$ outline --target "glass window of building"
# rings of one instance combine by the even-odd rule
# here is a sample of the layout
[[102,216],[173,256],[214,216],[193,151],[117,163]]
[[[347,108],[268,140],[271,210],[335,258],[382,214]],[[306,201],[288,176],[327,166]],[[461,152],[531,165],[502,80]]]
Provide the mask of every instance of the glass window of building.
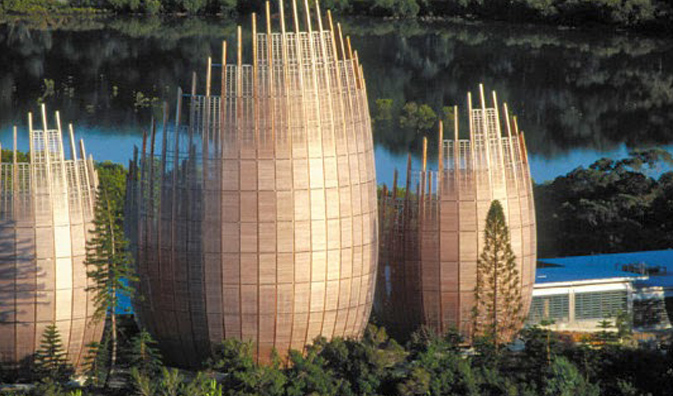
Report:
[[614,316],[620,311],[626,310],[627,306],[627,295],[626,291],[608,291],[604,292],[597,292],[579,293],[575,295],[575,318],[579,320],[584,319],[601,319]]
[[568,321],[569,317],[569,297],[566,293],[562,295],[534,296],[532,300],[528,321],[530,323],[538,323],[544,320],[552,320],[556,322],[564,321]]

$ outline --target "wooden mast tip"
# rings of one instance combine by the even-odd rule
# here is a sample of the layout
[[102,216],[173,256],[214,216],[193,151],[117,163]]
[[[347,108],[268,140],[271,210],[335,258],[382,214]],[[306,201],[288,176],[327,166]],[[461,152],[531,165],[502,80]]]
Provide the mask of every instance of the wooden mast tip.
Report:
[[306,21],[307,25],[307,29],[309,33],[309,35],[312,31],[311,15],[310,8],[308,0],[304,0],[304,8]]
[[422,169],[424,173],[426,172],[427,168],[427,152],[428,142],[427,137],[424,137],[423,140],[423,150],[422,155],[423,153],[423,158]]
[[322,18],[320,5],[319,0],[315,0],[316,12],[318,23],[318,27],[320,32],[324,32],[324,28]]

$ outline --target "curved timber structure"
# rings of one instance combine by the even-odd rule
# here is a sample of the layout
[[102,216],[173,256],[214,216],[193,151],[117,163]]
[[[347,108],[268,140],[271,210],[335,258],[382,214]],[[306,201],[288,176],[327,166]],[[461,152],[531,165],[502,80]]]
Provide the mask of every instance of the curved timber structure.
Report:
[[[227,65],[227,46],[224,42],[222,64],[208,63],[204,94],[196,94],[196,75],[189,94],[179,93],[175,122],[164,125],[162,133],[151,132],[131,167],[128,200],[135,227],[129,232],[136,250],[142,300],[134,302],[142,324],[156,337],[165,356],[174,363],[189,366],[200,364],[224,338],[252,340],[258,360],[267,361],[273,347],[284,357],[290,348],[301,350],[316,337],[358,337],[363,333],[371,310],[378,252],[376,186],[372,136],[364,78],[356,53],[351,50],[350,40],[335,32],[330,17],[325,28],[318,7],[313,16],[305,2],[305,14],[301,18],[293,1],[293,26],[288,30],[280,1],[280,31],[274,31],[267,2],[265,33],[257,30],[257,18],[252,16],[252,64],[243,64],[242,32],[239,26],[235,63]],[[210,91],[219,84],[219,96]]]
[[55,121],[50,129],[44,106],[41,113],[42,129],[34,129],[32,115],[28,115],[30,149],[28,162],[20,162],[17,150],[17,130],[15,126],[13,154],[1,164],[0,186],[0,364],[5,368],[17,368],[25,364],[30,365],[32,356],[38,348],[44,329],[51,324],[56,324],[70,362],[77,367],[81,364],[88,343],[100,340],[104,324],[91,320],[94,312],[93,296],[85,290],[88,284],[85,264],[86,240],[92,227],[93,209],[98,181],[92,158],[86,158],[83,142],[79,142],[80,158],[77,153],[72,125],[69,125],[71,159],[66,160],[59,112],[55,116]]
[[523,306],[522,325],[530,303],[535,274],[536,252],[536,228],[532,186],[523,132],[519,133],[516,117],[510,118],[507,105],[503,104],[503,117],[499,114],[496,93],[492,93],[492,107],[487,107],[484,91],[480,85],[480,107],[473,108],[471,94],[468,93],[469,139],[459,139],[458,108],[454,107],[453,139],[444,140],[443,127],[440,123],[437,172],[427,168],[427,139],[424,143],[422,171],[412,173],[410,157],[408,162],[406,184],[398,187],[397,172],[392,189],[383,188],[380,199],[381,251],[374,311],[378,318],[393,334],[403,338],[423,324],[443,334],[453,327],[467,337],[471,335],[478,257],[482,250],[486,215],[493,200],[499,200],[503,207],[510,233],[511,244],[517,260]]

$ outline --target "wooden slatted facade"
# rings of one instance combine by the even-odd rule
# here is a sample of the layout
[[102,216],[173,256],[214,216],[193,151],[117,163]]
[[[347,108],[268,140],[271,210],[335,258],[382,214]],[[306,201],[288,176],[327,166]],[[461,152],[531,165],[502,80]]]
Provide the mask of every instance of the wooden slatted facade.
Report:
[[[226,338],[253,340],[258,360],[267,361],[273,347],[284,357],[290,348],[301,350],[316,337],[358,337],[363,333],[372,308],[378,249],[376,185],[372,133],[364,78],[358,57],[339,25],[335,32],[330,13],[324,27],[319,8],[311,12],[306,1],[302,21],[293,0],[293,31],[286,27],[283,5],[280,1],[280,31],[274,31],[268,2],[264,29],[258,29],[255,14],[252,20],[252,64],[244,64],[241,27],[233,63],[228,63],[227,43],[223,43],[223,59],[218,65],[209,59],[203,94],[197,94],[196,75],[189,94],[178,93],[175,120],[149,134],[130,168],[128,209],[133,227],[128,230],[136,251],[142,299],[133,304],[141,322],[155,336],[165,357],[174,364],[194,367],[208,357],[213,347]],[[213,81],[219,82],[219,95],[213,94]]]
[[473,108],[471,94],[468,94],[469,139],[459,139],[458,108],[454,107],[453,139],[444,140],[444,127],[440,123],[437,171],[429,170],[427,164],[427,139],[424,143],[422,169],[413,173],[409,159],[406,174],[406,185],[398,185],[397,174],[392,189],[384,188],[380,198],[381,252],[374,311],[380,321],[396,336],[405,338],[422,324],[442,333],[453,327],[469,338],[472,322],[478,257],[482,250],[486,215],[493,200],[499,200],[503,206],[510,233],[511,244],[517,259],[523,305],[522,325],[530,304],[535,274],[537,242],[532,185],[523,132],[519,132],[516,117],[511,118],[505,103],[503,107],[503,117],[499,114],[496,93],[492,94],[492,107],[487,107],[484,91],[480,85],[480,107]]
[[34,129],[32,114],[28,115],[30,150],[30,162],[19,162],[17,155],[17,129],[15,126],[12,162],[1,163],[0,179],[0,365],[11,370],[32,362],[33,355],[39,347],[41,337],[47,325],[56,324],[69,360],[76,367],[80,366],[88,343],[100,340],[104,324],[93,320],[94,307],[92,293],[85,290],[89,282],[85,267],[86,241],[92,228],[93,209],[98,181],[92,158],[87,159],[83,143],[79,143],[80,159],[77,153],[72,125],[69,126],[71,159],[65,158],[60,117],[57,111],[55,127],[49,128],[45,107],[41,106],[42,129]]

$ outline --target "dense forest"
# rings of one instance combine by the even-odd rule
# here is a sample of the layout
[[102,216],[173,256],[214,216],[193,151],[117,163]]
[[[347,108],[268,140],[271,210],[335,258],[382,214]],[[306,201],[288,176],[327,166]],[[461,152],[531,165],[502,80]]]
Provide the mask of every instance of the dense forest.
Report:
[[[405,18],[428,17],[460,17],[470,19],[504,20],[518,22],[540,22],[576,26],[587,24],[603,24],[625,27],[656,30],[671,28],[672,4],[669,0],[628,0],[622,1],[600,0],[495,0],[491,1],[475,0],[323,0],[322,7],[342,14]],[[96,9],[113,11],[120,13],[144,13],[153,14],[164,13],[219,14],[229,15],[262,10],[264,0],[71,0],[65,3],[57,0],[3,0],[2,12],[15,13],[65,12],[84,11]]]
[[673,247],[673,172],[670,171],[673,160],[670,152],[660,149],[631,152],[630,156],[621,160],[601,159],[586,168],[580,167],[564,176],[560,176],[551,182],[535,186],[535,196],[538,230],[539,257],[565,256],[666,249]]
[[459,336],[453,332],[441,338],[422,328],[403,346],[386,335],[385,329],[370,325],[361,341],[338,339],[330,341],[319,338],[302,353],[293,350],[287,362],[274,359],[271,365],[259,366],[252,360],[252,344],[234,340],[225,341],[215,349],[213,357],[204,363],[200,371],[185,371],[163,366],[156,344],[148,333],[136,329],[130,317],[126,317],[119,359],[120,369],[109,387],[104,387],[106,371],[104,354],[88,360],[83,387],[67,381],[73,370],[66,364],[58,347],[60,340],[57,332],[43,335],[40,359],[35,368],[35,386],[29,390],[5,391],[5,395],[57,396],[112,395],[167,396],[302,396],[310,395],[337,396],[372,395],[407,396],[422,395],[445,396],[666,396],[673,385],[673,354],[668,353],[669,343],[657,348],[635,345],[628,327],[597,333],[576,345],[554,333],[535,327],[524,330],[520,336],[525,350],[495,349],[488,341],[480,342],[471,350],[464,349]]

